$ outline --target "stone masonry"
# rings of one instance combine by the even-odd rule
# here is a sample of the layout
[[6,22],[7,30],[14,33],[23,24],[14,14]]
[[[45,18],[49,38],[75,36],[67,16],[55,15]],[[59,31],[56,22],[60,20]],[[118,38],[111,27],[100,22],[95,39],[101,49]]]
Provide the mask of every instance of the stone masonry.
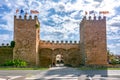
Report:
[[106,38],[106,20],[104,16],[103,20],[100,16],[98,21],[95,16],[93,20],[92,21],[90,16],[88,21],[86,18],[87,17],[84,17],[80,24],[80,42],[74,41],[75,42],[69,41],[71,42],[65,41],[55,41],[44,41],[39,38],[40,34],[40,28],[36,28],[35,24],[40,24],[36,15],[33,20],[31,16],[24,16],[23,18],[20,16],[14,16],[14,35],[15,47],[13,51],[13,58],[15,59],[19,59],[24,60],[30,64],[28,65],[34,65],[44,67],[49,67],[49,65],[52,65],[57,63],[56,58],[57,55],[61,55],[64,65],[75,66],[80,66],[81,64],[90,65],[106,65],[107,63]]
[[38,60],[37,62],[38,58],[38,49],[39,45],[38,47],[39,43],[39,28],[36,28],[35,26],[36,24],[40,24],[37,18],[37,16],[34,17],[34,19],[32,19],[31,15],[28,20],[26,15],[25,17],[24,15],[24,19],[22,19],[22,15],[21,17],[20,15],[18,19],[17,16],[14,16],[14,35],[15,47],[13,53],[14,51],[13,56],[14,59],[19,59],[24,60],[33,65],[38,65]]
[[98,17],[98,21],[96,18],[96,17],[95,15],[93,19],[91,19],[91,17],[90,15],[88,20],[85,16],[81,22],[80,27],[80,40],[81,40],[80,42],[81,46],[80,44],[81,51],[83,58],[84,59],[82,59],[85,64],[88,65],[106,65],[107,63],[107,51],[106,47],[107,49],[106,44],[106,17],[101,18],[101,16]]

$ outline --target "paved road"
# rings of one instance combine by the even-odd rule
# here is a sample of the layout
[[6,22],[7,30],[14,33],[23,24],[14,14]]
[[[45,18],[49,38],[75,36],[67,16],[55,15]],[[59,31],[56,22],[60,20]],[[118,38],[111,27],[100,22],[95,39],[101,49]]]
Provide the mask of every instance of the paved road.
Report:
[[91,70],[78,70],[74,68],[62,67],[53,67],[55,68],[51,68],[48,70],[43,70],[45,71],[41,70],[0,70],[0,80],[120,80],[120,70],[93,70],[95,71]]

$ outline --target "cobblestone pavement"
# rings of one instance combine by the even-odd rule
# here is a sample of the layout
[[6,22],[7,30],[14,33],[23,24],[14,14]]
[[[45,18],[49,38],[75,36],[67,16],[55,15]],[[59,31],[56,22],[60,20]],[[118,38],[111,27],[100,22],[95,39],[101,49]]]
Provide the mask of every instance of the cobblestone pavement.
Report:
[[62,67],[54,67],[52,68],[48,69],[50,70],[0,70],[0,80],[120,80],[120,70],[78,70],[74,68]]

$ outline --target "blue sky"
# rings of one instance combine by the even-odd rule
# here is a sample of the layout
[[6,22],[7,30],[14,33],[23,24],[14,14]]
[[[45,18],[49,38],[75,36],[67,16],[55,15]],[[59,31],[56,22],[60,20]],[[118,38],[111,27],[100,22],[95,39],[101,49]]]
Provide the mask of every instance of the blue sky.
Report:
[[[32,10],[37,10],[41,13],[38,16],[39,20],[41,24],[41,34],[40,38],[43,40],[64,40],[64,41],[66,40],[71,41],[69,40],[76,41],[74,40],[79,41],[79,24],[84,14],[84,11],[89,11],[93,10],[97,12],[96,15],[97,16],[100,14],[97,14],[100,11],[109,11],[109,14],[105,15],[106,17],[107,15],[107,46],[110,50],[112,52],[115,54],[120,54],[120,0],[80,0],[0,0],[0,44],[5,43],[9,43],[12,39],[13,41],[13,25],[14,27],[13,20],[14,22],[13,17],[15,14],[16,9]],[[19,15],[18,13],[17,15]],[[91,16],[93,16],[92,14]],[[101,16],[103,16],[102,14]]]

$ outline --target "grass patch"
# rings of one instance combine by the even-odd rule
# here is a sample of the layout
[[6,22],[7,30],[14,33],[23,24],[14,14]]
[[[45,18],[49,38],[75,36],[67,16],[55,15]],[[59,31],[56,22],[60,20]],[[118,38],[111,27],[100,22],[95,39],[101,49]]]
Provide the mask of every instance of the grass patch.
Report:
[[120,68],[106,68],[109,70],[120,70]]
[[1,67],[0,70],[48,70],[48,68],[17,68],[9,67],[5,68]]

